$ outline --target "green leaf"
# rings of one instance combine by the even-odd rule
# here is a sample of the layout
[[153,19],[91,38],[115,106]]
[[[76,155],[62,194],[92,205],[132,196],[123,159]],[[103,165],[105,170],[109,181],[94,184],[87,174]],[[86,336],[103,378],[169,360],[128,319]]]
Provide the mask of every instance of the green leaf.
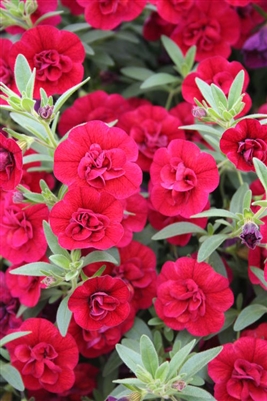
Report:
[[75,23],[68,25],[64,27],[64,30],[67,30],[71,32],[78,32],[82,30],[88,30],[89,26],[88,23],[83,22],[81,23]]
[[[26,96],[30,99],[33,99],[33,96],[35,82],[36,76],[36,69],[34,68],[33,72],[30,77],[27,83],[25,91],[26,92]],[[35,101],[33,100],[33,101],[35,105]]]
[[140,67],[125,67],[120,70],[122,74],[126,76],[140,81],[144,81],[155,74],[153,71],[146,68]]
[[115,258],[111,253],[110,250],[108,251],[94,251],[85,256],[83,260],[83,266],[85,266],[91,263],[100,262],[108,262],[117,265],[119,264],[119,258]]
[[68,301],[70,297],[71,294],[62,299],[62,300],[58,308],[56,318],[57,325],[61,335],[64,337],[67,333],[70,321],[72,316],[72,312],[69,310],[68,305]]
[[171,358],[168,379],[170,379],[176,376],[178,371],[182,366],[188,357],[188,356],[194,347],[196,343],[196,340],[192,340],[191,342],[183,347]]
[[233,328],[235,330],[233,331],[238,331],[242,330],[253,323],[260,319],[266,312],[267,314],[267,307],[264,306],[259,304],[254,304],[248,306],[243,309],[237,318]]
[[206,101],[214,110],[214,111],[218,112],[218,110],[216,102],[213,97],[211,87],[204,81],[199,78],[195,78],[196,85],[197,85],[202,95]]
[[236,217],[235,214],[224,209],[211,208],[211,209],[199,213],[192,216],[191,217],[191,218],[208,217],[224,217],[233,219],[237,219],[237,215]]
[[243,70],[241,70],[237,75],[231,85],[228,95],[228,110],[231,109],[241,95],[244,82],[244,79],[245,75]]
[[209,263],[213,268],[216,272],[224,276],[225,277],[227,277],[227,272],[224,264],[221,258],[217,252],[215,250],[209,257]]
[[88,43],[82,42],[82,44],[84,48],[86,55],[87,55],[91,56],[95,54],[95,53],[92,47],[87,44]]
[[177,222],[179,223],[174,223],[164,228],[158,232],[154,235],[153,234],[152,240],[160,240],[173,237],[177,235],[180,235],[190,233],[197,233],[208,234],[205,230],[198,226],[192,223],[186,222]]
[[70,258],[60,254],[55,254],[57,255],[51,255],[49,258],[50,261],[54,264],[62,268],[67,269],[69,268],[70,262]]
[[21,93],[26,90],[27,85],[31,77],[32,72],[27,60],[24,55],[20,54],[16,58],[14,71],[15,75],[15,79],[17,87]]
[[245,183],[241,185],[234,194],[231,200],[230,205],[230,212],[235,213],[242,213],[243,211],[243,201],[246,195],[249,190],[248,184],[246,183]]
[[211,84],[211,92],[214,99],[216,102],[218,110],[221,102],[226,109],[227,107],[227,99],[223,91],[217,86],[213,84]]
[[168,361],[166,361],[160,365],[157,369],[155,373],[155,379],[158,379],[162,381],[163,382],[165,382],[168,375],[169,374],[170,366]]
[[22,337],[31,333],[31,331],[21,331],[19,332],[15,332],[7,335],[3,337],[2,338],[0,341],[0,348],[4,346],[6,344],[18,338]]
[[192,125],[180,126],[179,125],[179,129],[188,130],[195,130],[208,133],[215,136],[217,138],[219,138],[221,136],[221,132],[218,130],[206,124],[190,124]]
[[90,77],[89,77],[85,79],[85,80],[71,88],[61,95],[56,102],[54,106],[54,113],[56,114],[61,108],[71,95],[76,91],[82,86],[90,80]]
[[194,376],[205,366],[220,353],[223,348],[222,346],[218,347],[217,347],[195,354],[186,361],[181,368],[179,374],[185,373],[187,378],[187,379],[191,378]]
[[4,363],[0,359],[0,372],[2,377],[13,387],[17,390],[22,392],[25,388],[20,374],[18,370],[8,363]]
[[203,243],[200,246],[198,253],[197,261],[200,262],[204,261],[221,245],[228,237],[228,235],[222,234],[219,234],[208,237]]
[[70,257],[69,252],[65,249],[61,247],[58,243],[58,239],[57,238],[53,233],[49,224],[45,221],[43,221],[43,227],[46,239],[49,247],[53,254],[60,254],[64,256],[68,259],[71,260]]
[[102,371],[103,378],[108,376],[116,369],[121,365],[122,365],[122,361],[118,354],[116,350],[114,350],[110,355]]
[[[252,196],[252,192],[249,188],[245,194],[243,200],[243,210],[246,209],[250,209],[251,205]],[[267,207],[267,204],[266,205]]]
[[34,162],[43,162],[41,161],[49,162],[53,162],[53,157],[49,155],[41,154],[32,154],[23,157],[23,165]]
[[116,347],[116,349],[122,361],[128,366],[130,370],[134,373],[136,372],[137,365],[143,366],[142,361],[140,354],[121,344],[117,344]]
[[37,137],[43,140],[47,140],[47,134],[43,126],[28,114],[28,113],[23,115],[19,113],[13,112],[11,114],[10,112],[10,117],[18,124],[22,127],[26,128],[28,131],[32,133]]
[[58,275],[62,275],[63,270],[54,265],[44,262],[35,262],[27,264],[26,264],[20,267],[14,269],[10,271],[10,274],[19,275],[40,276],[44,276],[44,271],[54,273]]
[[133,326],[129,331],[124,334],[127,338],[139,341],[139,340],[143,334],[144,334],[151,339],[152,339],[152,334],[150,330],[144,321],[138,317],[135,317],[134,325]]
[[96,41],[103,40],[104,40],[111,37],[115,35],[115,32],[110,30],[103,30],[97,29],[93,29],[81,35],[80,38],[82,42],[87,42],[85,43],[90,44]]
[[216,401],[216,399],[209,393],[205,390],[201,388],[189,385],[185,387],[179,394],[182,398],[185,394],[186,395],[190,396],[190,398],[185,398],[191,401],[195,400],[198,401],[202,400],[207,401]]
[[143,89],[148,88],[170,84],[177,83],[177,84],[181,82],[179,78],[170,74],[166,73],[156,73],[148,78],[142,83],[141,88]]
[[148,372],[153,376],[151,377],[155,377],[156,370],[157,370],[159,366],[159,362],[157,353],[155,349],[154,345],[150,339],[150,338],[145,335],[142,335],[140,341],[140,349],[141,357],[143,364],[143,365]]
[[253,272],[263,285],[267,288],[267,281],[265,279],[263,270],[262,270],[259,268],[252,266],[249,267],[252,272]]
[[264,188],[267,195],[267,168],[265,164],[263,162],[256,158],[253,158],[253,162],[255,169],[256,173]]
[[184,61],[184,57],[182,52],[176,43],[169,38],[169,37],[162,35],[161,38],[163,45],[169,56],[177,67],[178,70],[181,71],[181,68]]
[[190,72],[194,64],[196,52],[197,47],[195,46],[191,46],[186,53],[185,58],[185,62],[187,66],[188,70],[188,72]]

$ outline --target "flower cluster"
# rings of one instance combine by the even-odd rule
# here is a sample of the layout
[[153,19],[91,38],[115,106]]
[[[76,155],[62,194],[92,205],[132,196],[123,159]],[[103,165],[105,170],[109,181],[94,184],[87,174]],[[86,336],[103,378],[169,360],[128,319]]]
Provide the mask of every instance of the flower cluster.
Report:
[[158,400],[267,401],[267,108],[266,68],[267,64],[267,5],[265,0],[50,0],[3,0],[0,7],[3,35],[0,39],[0,106],[0,357],[4,399],[31,401],[129,401]]

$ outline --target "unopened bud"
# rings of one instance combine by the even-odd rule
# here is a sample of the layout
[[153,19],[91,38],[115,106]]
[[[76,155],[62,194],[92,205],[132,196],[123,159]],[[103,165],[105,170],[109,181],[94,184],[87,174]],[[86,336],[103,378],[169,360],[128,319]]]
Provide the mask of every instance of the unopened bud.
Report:
[[41,107],[38,109],[38,112],[39,116],[43,118],[44,119],[50,119],[53,113],[54,107],[55,106],[51,106],[48,105]]
[[243,225],[242,229],[242,233],[239,236],[242,241],[242,244],[244,244],[251,249],[255,249],[256,246],[260,243],[262,239],[262,235],[260,232],[258,227],[254,222],[250,221]]
[[199,118],[200,119],[207,116],[207,114],[204,108],[198,107],[199,106],[194,106],[192,109],[192,114],[195,118]]
[[182,391],[187,385],[184,381],[180,380],[172,384],[172,387],[178,391]]

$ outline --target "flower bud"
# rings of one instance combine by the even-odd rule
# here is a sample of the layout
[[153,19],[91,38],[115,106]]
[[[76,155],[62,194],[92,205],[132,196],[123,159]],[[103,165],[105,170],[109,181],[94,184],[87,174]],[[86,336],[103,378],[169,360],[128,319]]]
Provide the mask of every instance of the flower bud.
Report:
[[51,106],[47,105],[42,107],[41,106],[38,110],[38,113],[40,117],[46,120],[51,118],[52,114],[53,114],[54,106]]
[[261,242],[262,236],[257,225],[254,222],[250,221],[246,223],[245,223],[242,228],[242,232],[239,237],[242,241],[242,244],[244,244],[251,249],[255,249],[256,246]]
[[199,106],[194,106],[192,109],[192,115],[196,118],[200,119],[207,116],[207,114],[204,108],[198,107]]

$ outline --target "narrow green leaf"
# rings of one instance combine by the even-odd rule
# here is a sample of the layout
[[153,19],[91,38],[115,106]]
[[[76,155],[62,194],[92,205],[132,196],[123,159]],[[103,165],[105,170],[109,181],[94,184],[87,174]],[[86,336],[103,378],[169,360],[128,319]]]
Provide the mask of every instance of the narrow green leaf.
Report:
[[152,339],[152,334],[150,330],[144,321],[138,317],[135,317],[134,325],[133,326],[129,331],[125,333],[125,337],[127,337],[127,338],[139,341],[139,340],[143,334],[144,334],[151,339]]
[[264,188],[267,195],[267,168],[265,164],[263,162],[256,158],[253,158],[253,162],[255,169],[256,173]]
[[93,251],[84,257],[83,262],[83,266],[85,266],[91,263],[100,262],[108,262],[117,265],[119,264],[119,260],[112,255],[109,251]]
[[40,276],[44,276],[43,270],[44,271],[54,273],[62,276],[63,270],[56,266],[45,262],[34,262],[32,263],[26,264],[20,267],[14,269],[10,271],[10,274],[19,275]]
[[[33,72],[32,72],[30,77],[27,83],[25,91],[28,98],[33,99],[33,95],[35,82],[36,74],[36,69],[34,68]],[[35,101],[34,102],[35,104]]]
[[214,111],[218,112],[218,110],[216,102],[213,97],[211,87],[204,81],[199,78],[196,78],[195,81],[203,97],[206,101],[214,110]]
[[31,331],[21,331],[19,332],[15,332],[7,335],[1,338],[0,343],[0,348],[4,346],[6,344],[18,338],[22,337],[31,333]]
[[192,223],[186,222],[177,222],[179,223],[174,223],[164,228],[155,234],[152,238],[154,240],[160,240],[173,237],[177,235],[180,235],[190,233],[197,233],[208,234],[205,230],[198,226]]
[[20,54],[16,58],[14,71],[15,75],[15,79],[17,87],[21,93],[26,90],[27,84],[29,81],[31,77],[32,72],[27,60],[24,55]]
[[248,184],[246,183],[245,183],[241,185],[234,194],[231,200],[230,205],[230,212],[235,213],[242,213],[243,211],[243,201],[246,195],[249,190]]
[[195,46],[191,46],[186,53],[185,57],[185,61],[187,65],[188,69],[189,73],[190,72],[194,64],[196,52],[197,47]]
[[168,379],[170,379],[176,376],[178,372],[186,360],[188,356],[194,347],[196,343],[196,340],[192,340],[191,342],[183,347],[171,358]]
[[224,107],[227,108],[227,99],[223,91],[217,86],[213,84],[211,84],[211,92],[213,97],[216,102],[218,109],[219,107],[220,101]]
[[204,261],[221,245],[228,237],[228,235],[222,234],[219,234],[208,237],[203,243],[200,246],[198,253],[197,261],[200,262]]
[[157,370],[159,366],[159,362],[157,353],[155,349],[154,345],[150,339],[150,338],[145,335],[142,335],[140,341],[140,349],[141,357],[143,364],[143,365],[148,372],[153,376],[151,377],[155,377],[156,370]]
[[183,62],[184,62],[184,57],[182,52],[176,43],[169,38],[169,37],[162,35],[161,38],[163,45],[168,54],[174,63],[177,67],[179,71],[181,71],[181,67]]
[[236,76],[234,80],[231,85],[228,95],[228,110],[231,109],[240,96],[241,95],[244,82],[244,76],[245,78],[244,70],[241,70]]
[[47,242],[50,249],[53,253],[54,254],[60,254],[64,256],[70,260],[70,255],[68,251],[60,246],[58,243],[58,239],[57,238],[53,233],[49,224],[45,221],[43,221],[43,227]]
[[115,34],[115,32],[110,30],[103,30],[97,29],[93,29],[81,35],[80,38],[82,42],[86,42],[88,44],[94,43],[96,41],[103,40],[113,37]]
[[71,95],[82,86],[90,80],[90,77],[89,77],[85,79],[85,80],[71,88],[61,95],[56,102],[54,106],[54,113],[56,114],[61,108]]
[[[191,397],[186,399],[199,401],[201,400],[210,401],[216,401],[216,399],[209,393],[205,390],[201,388],[190,385],[188,385],[180,393],[182,397],[185,395],[187,395]],[[194,397],[193,399],[191,398]]]
[[264,271],[259,268],[252,266],[249,267],[252,272],[253,272],[263,285],[267,288],[267,281],[265,279],[264,275]]
[[81,23],[75,23],[68,25],[64,27],[64,30],[67,30],[71,32],[78,32],[84,30],[88,30],[89,26],[88,23],[83,22]]
[[4,363],[0,359],[0,373],[3,378],[13,387],[17,390],[22,392],[25,388],[20,374],[18,370],[8,363]]
[[[251,205],[252,195],[252,191],[249,189],[248,189],[244,196],[243,201],[243,210],[246,209],[250,209]],[[267,202],[266,205],[267,207]]]
[[221,132],[218,130],[208,125],[204,124],[190,124],[192,125],[180,126],[179,125],[179,129],[188,130],[195,130],[208,133],[215,136],[216,138],[220,138],[221,136]]
[[185,362],[180,370],[179,374],[185,373],[187,378],[190,378],[194,376],[205,366],[220,353],[223,348],[224,347],[220,346],[195,354],[191,357]]
[[215,250],[209,257],[209,264],[213,267],[216,272],[224,276],[225,277],[227,277],[227,272],[224,264],[221,258],[217,252]]
[[234,213],[227,211],[229,210],[222,209],[212,208],[210,209],[196,214],[192,216],[191,217],[191,218],[208,217],[222,217],[234,219],[238,219],[237,218]]
[[140,67],[126,67],[121,69],[121,73],[126,76],[137,80],[140,81],[144,81],[155,74],[153,71],[146,68]]
[[168,375],[169,374],[170,366],[168,361],[166,361],[160,365],[157,369],[155,373],[155,379],[158,379],[162,381],[163,382],[165,382]]
[[121,365],[122,365],[122,361],[118,354],[116,350],[114,350],[110,355],[102,371],[103,378],[108,376]]
[[87,44],[88,43],[82,42],[82,44],[84,48],[86,55],[93,56],[95,53],[92,47]]
[[179,84],[178,83],[180,82],[180,78],[177,77],[167,73],[156,73],[145,80],[141,85],[141,87],[142,89],[165,85],[175,83]]
[[69,268],[70,262],[70,258],[69,258],[65,256],[60,254],[55,254],[57,255],[51,255],[49,258],[50,261],[54,264],[62,268],[67,269]]
[[38,161],[41,162],[43,161],[48,162],[53,162],[53,157],[49,155],[41,154],[32,154],[23,157],[23,165],[34,162]]
[[120,357],[124,363],[128,366],[130,370],[134,373],[136,372],[137,365],[143,366],[141,356],[136,352],[121,344],[117,344],[116,347],[116,349]]
[[246,307],[242,310],[237,319],[235,323],[233,328],[236,332],[242,330],[258,320],[266,313],[267,313],[267,307],[264,306],[259,304],[254,304]]
[[72,312],[69,310],[68,305],[68,301],[70,297],[70,295],[69,295],[62,299],[62,300],[58,308],[56,318],[57,325],[61,335],[64,337],[67,333],[70,321],[72,316]]

